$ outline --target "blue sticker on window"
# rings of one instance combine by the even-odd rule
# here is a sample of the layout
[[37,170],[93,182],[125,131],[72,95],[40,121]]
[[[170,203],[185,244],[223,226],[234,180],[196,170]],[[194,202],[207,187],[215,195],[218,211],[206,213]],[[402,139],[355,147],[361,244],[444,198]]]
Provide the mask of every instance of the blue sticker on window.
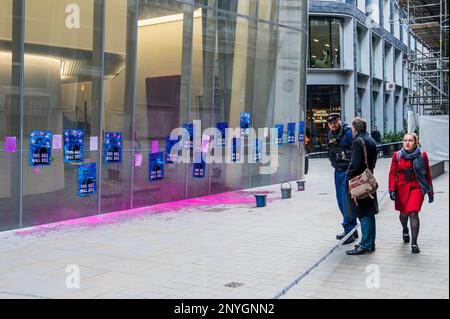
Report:
[[305,122],[303,121],[302,120],[299,124],[299,136],[298,138],[299,142],[303,142],[305,138]]
[[51,165],[51,155],[52,133],[49,131],[34,131],[30,133],[29,166],[47,166]]
[[233,137],[232,142],[232,162],[236,162],[240,161],[240,155],[241,143],[241,139],[236,137]]
[[289,144],[294,144],[295,142],[296,127],[296,123],[291,122],[293,123],[288,123],[287,130],[288,139],[287,142]]
[[262,141],[256,138],[253,151],[253,158],[255,162],[260,162],[262,159]]
[[96,163],[89,163],[87,164],[79,165],[77,175],[78,173],[78,196],[81,197],[96,194]]
[[216,137],[217,143],[215,144],[219,147],[225,147],[226,145],[226,130],[228,127],[228,123],[226,122],[220,122],[216,124],[216,126],[220,132],[220,134]]
[[284,129],[284,125],[282,124],[276,124],[275,127],[277,131],[277,143],[278,145],[282,145],[283,143]]
[[193,149],[194,143],[194,135],[193,137],[194,131],[194,125],[191,123],[185,123],[183,126],[183,128],[187,130],[187,134],[184,138],[184,148],[187,149]]
[[75,129],[71,130],[64,130],[64,162],[75,162],[75,163],[84,161],[84,131],[81,129]]
[[240,116],[240,123],[241,135],[245,135],[245,136],[249,135],[249,133],[251,125],[251,114],[248,112],[242,112]]
[[171,140],[169,135],[166,138],[166,163],[171,163],[169,164],[177,163],[178,161],[179,155],[180,157],[181,148],[178,149],[178,151],[174,151],[172,154],[172,149],[175,145],[181,141],[181,136],[179,136],[177,140]]
[[118,132],[106,132],[105,134],[104,147],[104,162],[107,163],[120,163],[122,160],[122,133]]
[[149,181],[163,180],[164,176],[164,156],[163,152],[160,152],[156,153],[149,153]]

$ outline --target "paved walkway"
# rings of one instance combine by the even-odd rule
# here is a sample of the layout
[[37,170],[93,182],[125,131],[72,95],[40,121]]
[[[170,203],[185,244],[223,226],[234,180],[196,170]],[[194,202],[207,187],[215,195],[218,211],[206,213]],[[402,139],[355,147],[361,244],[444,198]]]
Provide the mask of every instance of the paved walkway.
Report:
[[[15,231],[0,233],[0,298],[271,298],[336,244],[334,237],[341,230],[332,181],[332,171],[326,159],[311,160],[305,193],[294,191],[292,200],[280,200],[279,184],[256,190],[267,192],[271,202],[264,208],[254,208],[251,194],[244,192],[234,193],[232,198],[225,196],[210,206],[206,199],[170,206],[175,212],[161,207],[162,214],[152,214],[153,209],[126,212]],[[421,255],[411,255],[409,246],[403,244],[397,214],[393,212],[393,204],[387,197],[382,203],[382,210],[377,219],[378,235],[376,252],[371,255],[349,257],[344,254],[348,246],[341,247],[308,276],[288,292],[286,298],[449,298],[449,182],[447,173],[435,180],[436,200],[432,205],[424,204],[419,242],[422,251]],[[380,196],[386,191],[389,160],[380,160],[375,173],[381,183]],[[65,273],[68,265],[78,265],[80,273],[80,287],[68,289],[65,280],[75,272]]]

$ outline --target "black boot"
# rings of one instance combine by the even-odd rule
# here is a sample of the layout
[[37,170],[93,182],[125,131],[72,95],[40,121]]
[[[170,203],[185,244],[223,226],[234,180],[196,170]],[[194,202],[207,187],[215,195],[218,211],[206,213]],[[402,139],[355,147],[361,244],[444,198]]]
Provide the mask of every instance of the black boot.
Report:
[[417,244],[413,244],[412,246],[411,244],[411,250],[413,254],[419,254],[420,252],[419,246]]
[[405,229],[403,229],[403,240],[405,244],[409,243],[410,242],[409,229],[407,228]]

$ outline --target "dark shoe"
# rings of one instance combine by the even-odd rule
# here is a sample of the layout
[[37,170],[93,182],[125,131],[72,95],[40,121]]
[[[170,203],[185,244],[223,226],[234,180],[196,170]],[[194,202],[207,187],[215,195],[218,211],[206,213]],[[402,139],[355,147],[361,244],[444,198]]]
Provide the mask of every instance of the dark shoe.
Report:
[[355,249],[347,251],[346,252],[347,255],[360,255],[369,254],[373,252],[371,249],[367,249],[363,248],[362,247],[358,245]]
[[415,254],[419,254],[420,252],[419,246],[416,244],[417,245],[412,245],[411,248],[412,253]]
[[[341,233],[337,235],[336,234],[336,239],[339,240],[341,240],[348,234],[344,232],[342,233]],[[353,238],[357,239],[359,237],[357,229],[353,234]]]
[[403,232],[403,240],[405,244],[406,244],[410,242],[409,229],[406,229],[406,233],[404,230]]
[[342,240],[346,235],[346,233],[344,232],[342,233],[341,233],[337,235],[336,236],[337,241],[338,240]]
[[[375,244],[371,247],[370,251],[373,252],[377,251],[376,250],[376,248]],[[357,248],[359,247],[359,244],[358,244],[353,247]]]
[[349,238],[342,243],[342,245],[347,245],[352,243],[356,241],[355,240],[354,236],[350,236]]

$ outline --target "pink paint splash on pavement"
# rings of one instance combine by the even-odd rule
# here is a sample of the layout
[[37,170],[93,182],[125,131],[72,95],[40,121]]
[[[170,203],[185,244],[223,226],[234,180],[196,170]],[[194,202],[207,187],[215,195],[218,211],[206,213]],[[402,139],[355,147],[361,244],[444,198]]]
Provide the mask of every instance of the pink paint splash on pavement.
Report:
[[[48,233],[74,227],[95,227],[101,225],[105,225],[112,224],[151,215],[164,213],[187,212],[192,212],[204,210],[219,205],[249,205],[249,207],[256,207],[254,194],[268,195],[274,192],[268,191],[249,192],[247,191],[236,191],[232,192],[219,194],[172,202],[159,204],[150,206],[92,216],[69,220],[48,224],[40,225],[14,232],[14,235],[20,236],[37,235],[44,235]],[[267,198],[267,202],[271,202],[275,199]]]

